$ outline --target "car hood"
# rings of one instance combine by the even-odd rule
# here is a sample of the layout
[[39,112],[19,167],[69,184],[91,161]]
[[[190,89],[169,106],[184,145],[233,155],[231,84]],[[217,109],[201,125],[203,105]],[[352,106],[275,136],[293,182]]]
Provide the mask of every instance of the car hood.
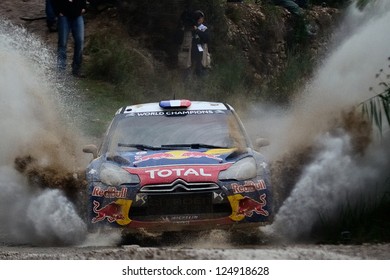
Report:
[[217,164],[232,163],[247,153],[239,152],[234,148],[229,149],[200,149],[166,150],[157,150],[159,151],[152,150],[144,151],[126,152],[116,155],[112,160],[122,165],[126,165],[130,167],[148,167],[172,165],[208,165]]
[[187,150],[173,150],[145,151],[127,152],[117,156],[117,160],[126,160],[128,164],[121,164],[121,167],[130,173],[138,175],[141,186],[156,184],[169,184],[178,179],[181,179],[189,183],[194,182],[203,182],[207,177],[207,181],[214,182],[218,182],[218,175],[222,170],[226,170],[236,161],[248,153],[239,152],[235,149],[189,149]]

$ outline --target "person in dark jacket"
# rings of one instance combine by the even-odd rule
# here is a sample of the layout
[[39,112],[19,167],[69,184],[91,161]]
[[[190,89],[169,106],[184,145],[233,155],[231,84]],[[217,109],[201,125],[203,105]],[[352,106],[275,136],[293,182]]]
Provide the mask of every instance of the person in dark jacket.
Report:
[[197,76],[202,76],[205,72],[204,66],[203,66],[202,62],[204,51],[204,44],[209,44],[209,35],[208,28],[203,24],[205,15],[202,11],[198,10],[193,13],[194,26],[192,28],[192,34],[191,57],[191,67],[194,72]]
[[84,20],[83,15],[86,11],[86,0],[52,0],[53,7],[58,19],[58,52],[57,61],[59,70],[66,70],[67,50],[67,46],[69,34],[71,31],[74,42],[74,50],[72,66],[72,74],[76,77],[82,77],[81,69],[84,41]]

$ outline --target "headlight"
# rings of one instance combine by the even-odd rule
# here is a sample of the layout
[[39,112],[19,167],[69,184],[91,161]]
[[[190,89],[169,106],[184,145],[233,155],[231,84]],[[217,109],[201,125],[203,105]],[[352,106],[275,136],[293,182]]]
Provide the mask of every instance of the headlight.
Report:
[[247,157],[233,164],[231,167],[224,171],[220,172],[219,177],[220,180],[227,180],[231,179],[240,180],[245,180],[255,178],[257,173],[256,170],[256,164],[254,158],[250,157]]
[[140,181],[138,176],[130,173],[116,165],[107,163],[103,163],[101,167],[100,174],[100,176],[101,182],[107,185],[112,186],[118,186],[125,183],[129,184],[134,183],[139,183]]

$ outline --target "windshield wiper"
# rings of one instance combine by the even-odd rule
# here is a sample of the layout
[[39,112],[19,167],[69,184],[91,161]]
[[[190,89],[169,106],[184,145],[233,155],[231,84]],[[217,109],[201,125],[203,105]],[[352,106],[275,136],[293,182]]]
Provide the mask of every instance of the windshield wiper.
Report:
[[161,147],[149,146],[150,145],[136,144],[119,143],[118,142],[118,147],[126,147],[135,148],[139,150],[161,150]]
[[161,148],[182,148],[182,147],[194,149],[206,148],[213,149],[225,149],[229,147],[223,146],[219,146],[207,144],[195,143],[191,143],[193,144],[173,144],[161,145]]

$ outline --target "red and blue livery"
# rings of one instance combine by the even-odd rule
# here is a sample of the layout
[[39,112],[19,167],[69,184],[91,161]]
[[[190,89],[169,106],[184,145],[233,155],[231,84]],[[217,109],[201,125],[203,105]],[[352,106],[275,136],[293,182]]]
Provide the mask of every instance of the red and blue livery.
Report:
[[224,229],[232,229],[246,227],[256,227],[270,223],[272,216],[272,194],[268,164],[263,155],[254,149],[237,114],[231,106],[223,103],[182,100],[169,100],[156,103],[141,104],[119,108],[107,131],[100,147],[90,145],[85,148],[85,152],[93,153],[94,158],[87,167],[89,226],[92,228],[102,226],[118,228],[126,232],[140,231],[163,232],[187,230]]

